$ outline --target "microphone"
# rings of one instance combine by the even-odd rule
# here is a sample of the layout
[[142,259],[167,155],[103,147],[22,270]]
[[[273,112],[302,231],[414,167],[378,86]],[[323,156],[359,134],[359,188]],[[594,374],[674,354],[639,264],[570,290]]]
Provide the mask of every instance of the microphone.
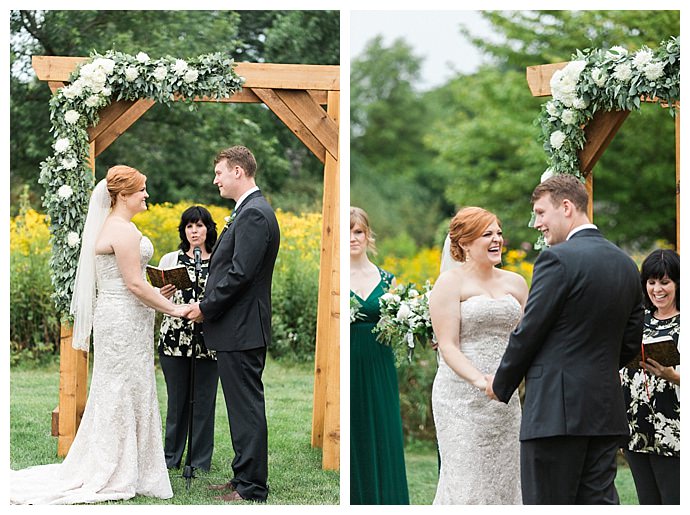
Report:
[[199,246],[195,246],[193,250],[195,266],[196,271],[200,273],[201,267],[201,250]]

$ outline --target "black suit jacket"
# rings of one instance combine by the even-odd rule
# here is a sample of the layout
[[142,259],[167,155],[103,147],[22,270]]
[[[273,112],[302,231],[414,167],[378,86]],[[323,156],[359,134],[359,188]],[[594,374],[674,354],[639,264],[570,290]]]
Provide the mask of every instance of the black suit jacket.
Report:
[[240,206],[231,225],[221,233],[211,255],[204,299],[199,304],[204,317],[203,326],[205,343],[208,348],[219,351],[237,351],[254,349],[269,346],[271,339],[271,288],[273,271],[280,243],[280,231],[274,212],[259,190],[248,196]]
[[568,240],[543,251],[535,263],[532,285],[521,322],[511,335],[509,343],[495,376],[493,389],[499,399],[506,403],[525,377],[525,393],[520,440],[568,435],[587,436],[628,434],[626,412],[618,370],[635,356],[641,345],[643,315],[642,290],[637,267],[630,257],[604,238],[597,229],[582,229]]

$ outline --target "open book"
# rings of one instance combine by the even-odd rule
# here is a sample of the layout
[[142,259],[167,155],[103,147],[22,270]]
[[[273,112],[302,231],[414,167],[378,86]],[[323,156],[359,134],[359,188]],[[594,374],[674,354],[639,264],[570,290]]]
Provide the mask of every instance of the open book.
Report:
[[187,289],[193,286],[188,274],[187,269],[184,265],[179,265],[174,267],[163,269],[149,265],[147,265],[146,270],[147,276],[153,287],[160,288],[168,284],[172,284],[178,289]]
[[676,344],[670,336],[662,336],[654,338],[650,338],[643,340],[640,351],[637,356],[625,366],[630,369],[640,369],[639,362],[643,360],[643,350],[645,360],[650,358],[658,362],[663,366],[676,366],[680,364],[680,356]]

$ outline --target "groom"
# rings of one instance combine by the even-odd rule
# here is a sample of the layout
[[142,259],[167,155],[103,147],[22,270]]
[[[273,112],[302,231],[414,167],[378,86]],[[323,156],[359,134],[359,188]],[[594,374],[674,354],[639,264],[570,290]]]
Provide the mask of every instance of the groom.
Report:
[[605,239],[587,217],[588,194],[582,183],[574,176],[561,174],[542,182],[532,193],[535,228],[541,231],[550,247],[541,253],[535,264],[532,285],[522,320],[511,336],[505,353],[494,377],[488,376],[487,395],[506,403],[524,378],[525,392],[520,436],[522,491],[524,504],[619,504],[614,482],[616,474],[616,455],[622,438],[628,436],[628,426],[618,370],[635,356],[641,344],[643,313],[641,284],[636,264],[617,247]]
[[273,271],[279,247],[280,233],[275,214],[255,183],[256,161],[250,150],[242,146],[235,146],[219,152],[215,160],[215,178],[213,182],[218,188],[221,198],[236,200],[235,207],[211,254],[204,298],[200,303],[194,304],[189,317],[198,322],[203,320],[204,339],[207,347],[216,351],[219,373],[224,394],[235,456],[232,465],[234,476],[228,483],[208,487],[222,494],[218,499],[229,501],[251,500],[264,502],[267,498],[268,454],[264,393],[262,380],[267,348],[271,339],[271,288]]

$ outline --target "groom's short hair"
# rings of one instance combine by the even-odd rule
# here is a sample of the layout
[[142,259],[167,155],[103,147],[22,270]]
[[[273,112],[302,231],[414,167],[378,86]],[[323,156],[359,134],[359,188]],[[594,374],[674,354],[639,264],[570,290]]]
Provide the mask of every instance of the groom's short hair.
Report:
[[257,165],[255,157],[248,148],[240,145],[238,145],[225,149],[218,153],[214,161],[214,166],[223,160],[227,160],[229,165],[232,166],[238,165],[243,168],[247,177],[254,177],[256,173]]
[[568,174],[557,174],[539,184],[534,190],[531,197],[532,205],[546,194],[549,194],[552,204],[556,206],[566,199],[572,202],[580,212],[586,213],[588,204],[589,197],[586,189],[583,183],[575,176]]

